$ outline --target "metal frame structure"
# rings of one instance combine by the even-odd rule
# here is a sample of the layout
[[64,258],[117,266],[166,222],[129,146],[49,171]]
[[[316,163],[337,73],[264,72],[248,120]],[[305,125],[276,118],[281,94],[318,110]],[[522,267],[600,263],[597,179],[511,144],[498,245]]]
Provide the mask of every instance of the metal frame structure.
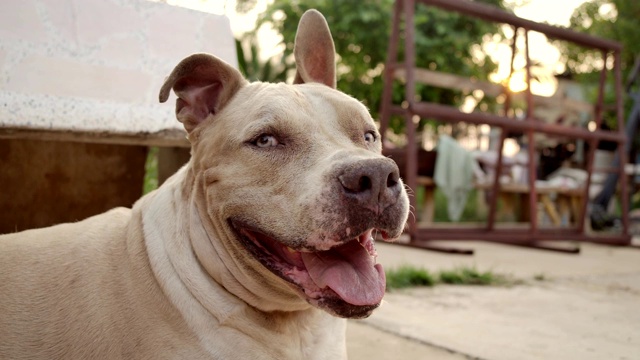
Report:
[[[404,116],[408,143],[406,154],[406,185],[415,190],[417,186],[417,154],[415,117],[430,118],[450,123],[464,122],[474,124],[485,124],[502,129],[498,151],[496,174],[489,199],[489,210],[486,226],[481,228],[461,228],[454,225],[450,227],[419,228],[416,219],[410,220],[409,231],[411,238],[409,246],[445,251],[470,253],[460,249],[445,249],[434,247],[427,242],[430,240],[479,240],[542,248],[567,252],[579,252],[579,248],[544,246],[539,241],[576,241],[615,245],[630,245],[628,213],[629,208],[627,181],[624,171],[628,156],[621,150],[619,167],[597,170],[619,172],[622,215],[622,233],[599,235],[590,234],[585,231],[585,218],[595,150],[599,141],[604,140],[616,142],[619,149],[623,149],[627,140],[624,131],[621,56],[622,46],[618,43],[565,29],[524,19],[492,6],[464,0],[396,0],[394,7],[390,40],[384,75],[384,86],[381,109],[381,134],[385,135],[391,115]],[[520,30],[524,30],[526,66],[526,119],[519,121],[509,116],[511,105],[511,95],[505,86],[504,116],[478,112],[464,113],[453,107],[415,100],[415,34],[414,17],[416,2],[493,22],[507,24],[513,27],[511,70],[513,75],[517,40]],[[535,133],[584,139],[589,145],[586,161],[587,178],[581,210],[576,227],[547,229],[540,228],[535,215],[537,203],[535,149],[533,145],[528,147],[529,214],[531,214],[528,229],[507,229],[496,227],[497,196],[500,186],[499,180],[503,167],[502,152],[506,135],[509,131],[519,131],[525,134],[532,145]],[[530,31],[540,32],[551,38],[571,42],[589,49],[598,49],[601,53],[605,64],[602,68],[594,117],[597,131],[541,122],[533,118],[534,102],[530,87],[532,75],[528,36]],[[613,57],[613,67],[616,101],[614,110],[617,116],[617,131],[600,130],[605,109],[604,95],[607,72],[607,60]],[[392,91],[395,72],[400,69],[405,72],[405,103],[401,106],[392,104]],[[398,47],[401,40],[400,23],[404,20],[404,61],[398,61]],[[415,210],[416,200],[412,196],[411,205]]]

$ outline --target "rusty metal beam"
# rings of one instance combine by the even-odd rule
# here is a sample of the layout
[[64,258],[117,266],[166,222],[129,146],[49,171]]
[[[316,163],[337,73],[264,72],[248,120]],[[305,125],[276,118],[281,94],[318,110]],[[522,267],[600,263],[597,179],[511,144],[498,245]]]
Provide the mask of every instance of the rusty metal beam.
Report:
[[[527,143],[527,149],[528,161],[527,166],[528,170],[529,196],[530,232],[535,233],[538,231],[538,223],[537,210],[538,198],[535,184],[536,180],[536,175],[537,163],[536,165],[534,130],[532,129],[526,129]],[[527,115],[525,121],[529,123],[537,122],[533,117],[534,111],[533,94],[531,88],[531,82],[532,78],[531,69],[531,63],[529,43],[529,30],[525,28],[525,38],[526,80],[527,84],[526,93],[527,107],[526,111]]]
[[424,4],[490,21],[513,25],[522,28],[543,33],[549,37],[556,39],[568,41],[585,47],[603,50],[618,51],[622,51],[622,45],[617,42],[562,28],[521,18],[513,14],[493,6],[465,0],[461,1],[443,0],[418,0],[418,2]]
[[[407,184],[411,189],[417,189],[417,156],[416,129],[417,125],[413,121],[414,114],[408,112],[404,115],[407,138],[406,164]],[[414,46],[405,46],[404,51],[404,63],[407,70],[407,81],[405,85],[405,96],[412,101],[415,97],[415,78],[414,74],[415,62],[415,50]],[[405,27],[404,32],[406,43],[414,44],[415,40],[414,36],[415,32],[414,19],[415,4],[414,0],[397,0],[403,2]],[[417,227],[417,218],[413,222],[409,222],[409,231],[415,234]],[[416,209],[416,200],[415,196],[410,196],[409,201],[411,209]]]
[[427,118],[433,118],[451,123],[464,122],[475,124],[486,124],[512,130],[525,132],[529,130],[552,135],[585,139],[593,139],[614,141],[620,143],[626,139],[625,135],[617,132],[604,131],[600,130],[590,131],[586,129],[569,127],[563,126],[558,124],[546,123],[538,121],[519,121],[492,114],[475,112],[473,113],[463,113],[454,107],[433,103],[427,103],[422,102],[411,104],[408,110],[400,107],[392,107],[391,112],[395,114],[402,114],[409,111]]
[[614,245],[629,245],[631,242],[631,236],[624,234],[609,234],[600,236],[581,233],[579,229],[573,228],[564,229],[560,228],[556,229],[539,229],[534,233],[527,229],[494,229],[489,231],[484,228],[437,228],[419,228],[416,236],[416,240],[425,241],[446,240],[451,241],[470,241],[474,240],[507,243],[528,243],[542,241],[573,241],[590,242]]
[[402,242],[397,242],[392,244],[396,245],[420,249],[451,254],[468,255],[473,255],[475,250],[471,249],[465,249],[461,248],[447,247],[437,246],[432,244],[427,241],[423,242],[413,240],[407,243]]
[[402,7],[402,1],[399,0],[394,3],[394,10],[392,14],[392,30],[387,51],[387,57],[383,77],[383,81],[384,83],[382,96],[380,114],[380,133],[383,146],[384,146],[386,138],[386,133],[389,126],[390,116],[390,108],[392,105],[392,97],[393,87],[394,71],[391,64],[395,63],[397,55],[400,33],[399,28],[401,19]]
[[[615,104],[617,125],[619,134],[628,141],[632,141],[626,138],[629,134],[625,134],[625,126],[623,104],[623,92],[622,77],[621,52],[617,51],[613,53],[614,61],[614,69],[615,88],[616,102]],[[626,175],[625,168],[628,161],[627,147],[625,143],[623,142],[618,145],[619,169],[618,179],[620,187],[621,206],[621,210],[624,215],[629,214],[629,208],[628,179]],[[623,233],[629,233],[629,220],[628,216],[622,216]]]

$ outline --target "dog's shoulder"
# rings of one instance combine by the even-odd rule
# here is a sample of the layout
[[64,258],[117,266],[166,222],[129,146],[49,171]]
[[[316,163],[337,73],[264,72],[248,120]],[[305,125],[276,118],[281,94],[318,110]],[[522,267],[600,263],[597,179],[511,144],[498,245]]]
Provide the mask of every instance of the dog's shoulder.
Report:
[[126,208],[116,208],[104,213],[77,222],[60,224],[44,228],[27,230],[22,232],[0,235],[0,257],[9,262],[29,261],[21,257],[34,257],[42,259],[49,258],[54,259],[67,257],[69,252],[78,254],[98,248],[104,244],[111,243],[117,238],[124,238],[127,226],[131,217],[131,210]]

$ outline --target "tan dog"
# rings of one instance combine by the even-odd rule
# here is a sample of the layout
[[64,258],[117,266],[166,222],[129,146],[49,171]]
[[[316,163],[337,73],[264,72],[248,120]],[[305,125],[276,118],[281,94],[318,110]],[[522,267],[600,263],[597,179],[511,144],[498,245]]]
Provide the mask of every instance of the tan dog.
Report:
[[385,239],[400,236],[408,215],[408,201],[395,164],[381,155],[380,135],[363,104],[335,90],[334,46],[323,16],[311,10],[302,17],[296,39],[297,77],[294,85],[246,82],[236,70],[211,55],[199,54],[188,57],[175,68],[160,91],[160,101],[166,101],[172,88],[178,96],[175,113],[187,130],[192,144],[192,160],[166,183],[137,202],[132,210],[121,208],[76,223],[0,236],[0,359],[345,359],[345,318],[367,317],[381,302],[386,281],[381,266],[376,264],[372,235],[377,230]]

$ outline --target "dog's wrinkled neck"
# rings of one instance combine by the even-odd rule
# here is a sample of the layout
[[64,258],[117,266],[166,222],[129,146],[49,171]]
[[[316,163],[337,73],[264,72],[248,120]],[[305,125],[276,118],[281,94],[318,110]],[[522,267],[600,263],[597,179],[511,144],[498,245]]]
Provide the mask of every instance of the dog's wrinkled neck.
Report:
[[220,207],[218,203],[211,203],[211,199],[207,200],[206,183],[201,171],[190,171],[185,182],[191,184],[188,204],[190,204],[188,224],[191,244],[200,265],[214,281],[221,285],[229,292],[256,309],[264,312],[281,311],[296,311],[312,309],[310,305],[300,298],[291,286],[265,268],[248,253],[237,240],[225,217],[217,212]]
[[[182,186],[186,172],[184,167],[157,190],[141,199],[134,207],[134,212],[142,212],[144,239],[152,270],[167,298],[179,311],[196,334],[202,329],[212,328],[225,320],[236,312],[240,302],[235,297],[223,290],[220,285],[207,276],[199,265],[187,236],[186,223],[176,219],[188,219],[188,212]],[[188,293],[192,296],[183,296]]]
[[[297,311],[314,309],[298,296],[288,285],[265,269],[258,271],[252,266],[262,266],[258,263],[252,264],[248,259],[249,255],[233,239],[227,224],[222,222],[219,218],[209,216],[203,179],[199,177],[189,164],[172,177],[158,190],[144,198],[139,205],[147,208],[143,226],[151,264],[157,277],[166,279],[165,293],[171,299],[174,292],[187,291],[193,298],[193,307],[173,303],[188,317],[198,316],[196,309],[201,309],[212,315],[217,322],[223,323],[248,304],[255,309],[265,312],[278,311]],[[161,221],[171,216],[179,220],[174,223]],[[175,224],[183,227],[175,229]],[[173,214],[162,214],[169,211]],[[229,306],[221,307],[221,303]]]

